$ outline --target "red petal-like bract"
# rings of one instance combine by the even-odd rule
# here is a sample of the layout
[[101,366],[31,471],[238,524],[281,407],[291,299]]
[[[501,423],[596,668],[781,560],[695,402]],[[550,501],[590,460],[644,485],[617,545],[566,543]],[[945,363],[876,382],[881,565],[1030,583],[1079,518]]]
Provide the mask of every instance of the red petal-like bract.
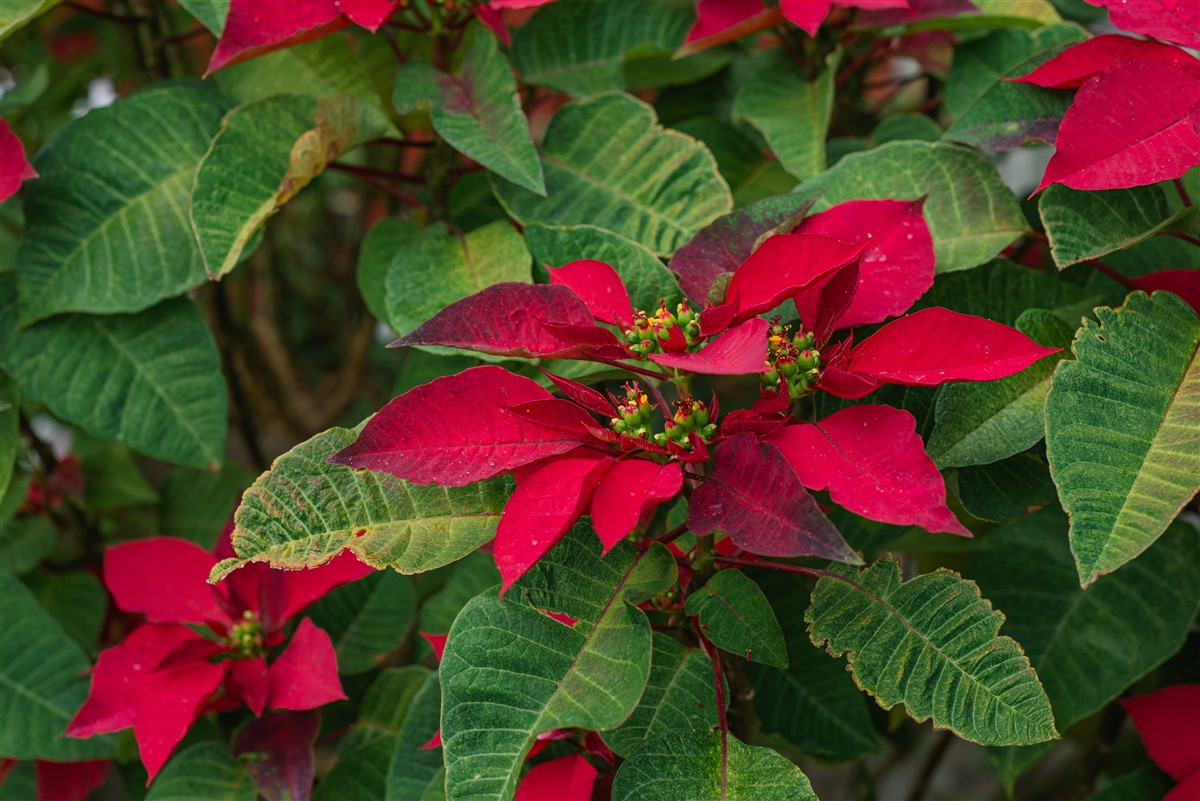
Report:
[[207,582],[208,575],[217,560],[212,554],[193,542],[167,537],[133,541],[110,547],[105,554],[103,570],[105,582],[119,608],[124,611],[144,614],[148,621],[162,623],[185,623],[230,622],[229,616],[220,607],[212,588]]
[[329,459],[331,463],[386,471],[415,483],[460,486],[490,478],[577,447],[580,438],[560,432],[546,431],[504,409],[528,401],[554,398],[535,382],[491,365],[472,368],[456,375],[439,378],[396,397],[370,420],[356,441]]
[[335,0],[335,3],[352,22],[374,33],[392,14],[399,7],[404,4],[405,0]]
[[1112,24],[1123,30],[1171,42],[1195,49],[1200,48],[1200,4],[1193,0],[1086,0],[1092,5],[1109,9]]
[[596,326],[591,312],[583,300],[569,288],[561,286],[507,282],[492,285],[475,294],[449,305],[413,331],[397,340],[392,346],[440,345],[505,356],[561,358],[577,358],[596,345],[556,333],[552,325],[594,331],[596,342],[617,344],[616,338],[609,332]]
[[697,352],[651,354],[649,358],[657,364],[695,373],[710,375],[742,375],[763,373],[766,369],[767,341],[768,322],[758,317],[754,317],[729,330]]
[[1200,771],[1200,684],[1180,684],[1167,687],[1149,694],[1118,700],[1130,716],[1141,737],[1147,752],[1160,768],[1178,782]]
[[779,6],[785,18],[812,36],[814,37],[822,22],[828,14],[831,6],[831,0],[780,0]]
[[273,622],[278,625],[336,588],[375,573],[376,569],[359,560],[352,552],[344,551],[323,565],[296,570],[275,570],[283,579],[283,603],[279,619]]
[[610,457],[579,457],[554,459],[530,474],[519,479],[501,517],[493,544],[493,555],[502,579],[503,592],[550,550],[580,517],[590,500],[596,483],[614,460]]
[[438,662],[442,659],[448,634],[434,634],[423,632],[419,632],[420,636],[424,638],[430,645]]
[[1143,59],[1123,59],[1081,86],[1059,129],[1056,144],[1057,148],[1034,194],[1056,182],[1075,189],[1092,190],[1133,187],[1176,178],[1200,162],[1200,136],[1190,123],[1189,110],[1200,95],[1200,77],[1163,62]]
[[269,51],[320,38],[350,24],[350,20],[341,14],[336,0],[289,0],[283,3],[268,3],[261,0],[231,0],[223,31],[209,62],[206,75],[224,67],[254,58]]
[[1160,61],[1174,65],[1194,74],[1200,69],[1200,61],[1180,48],[1154,41],[1116,34],[1104,34],[1071,46],[1025,76],[1001,79],[1006,81],[1030,84],[1046,88],[1062,89],[1079,87],[1089,78],[1104,71],[1123,58],[1136,58]]
[[696,4],[696,20],[685,39],[686,44],[718,34],[752,17],[764,9],[763,0],[700,0]]
[[543,369],[542,372],[547,376],[554,386],[571,400],[583,407],[605,418],[610,418],[615,414],[615,410],[610,402],[597,390],[569,379],[551,374]]
[[38,759],[35,763],[37,801],[83,801],[90,793],[104,782],[111,764],[110,760],[95,760],[75,762],[54,762]]
[[217,691],[226,673],[227,662],[213,663],[189,661],[167,670],[157,671],[141,697],[134,721],[134,731],[140,757],[148,773],[147,787],[192,725],[199,717],[208,701]]
[[958,380],[995,380],[1024,370],[1038,360],[1061,349],[1042,347],[1017,329],[986,319],[934,306],[888,323],[854,349],[848,357],[849,371],[864,374],[883,383],[919,386],[931,386]]
[[930,19],[946,19],[978,14],[980,10],[969,0],[908,0],[907,5],[895,4],[870,3],[869,0],[859,0],[858,5],[866,10],[860,13],[856,22],[856,27],[868,29],[885,28],[906,25]]
[[665,464],[635,458],[620,461],[604,474],[597,485],[592,499],[591,514],[593,525],[598,537],[603,544],[605,553],[634,530],[643,513],[679,494],[683,484],[683,474],[678,462],[669,462]]
[[1157,271],[1132,281],[1135,287],[1148,293],[1163,290],[1171,292],[1187,302],[1197,314],[1200,314],[1200,271],[1182,269]]
[[242,701],[256,716],[261,715],[267,704],[269,693],[269,675],[266,660],[262,656],[251,659],[236,659],[231,661],[224,687],[229,695]]
[[793,299],[804,331],[812,332],[818,348],[822,346],[839,326],[838,322],[850,307],[859,286],[860,267],[859,263],[852,263],[837,271],[818,285],[802,292]]
[[739,547],[757,555],[786,557],[813,556],[857,564],[861,561],[805,489],[789,464],[773,445],[759,443],[753,434],[742,433],[725,440],[716,450],[715,464],[704,481],[694,490],[689,501],[688,527],[695,534],[703,536],[719,529],[725,531]]
[[27,161],[22,142],[12,131],[7,121],[0,117],[0,203],[15,194],[23,181],[37,177],[37,173]]
[[584,301],[594,318],[603,322],[628,328],[632,324],[633,308],[628,293],[616,271],[609,264],[596,260],[578,260],[556,268],[548,268],[551,284],[565,286],[570,289]]
[[346,698],[338,677],[336,655],[329,635],[306,618],[302,619],[285,650],[269,667],[269,706],[278,709],[305,710]]
[[836,323],[837,328],[876,323],[904,312],[933,285],[935,270],[935,259],[932,240],[922,212],[924,200],[863,200],[846,202],[805,219],[795,233],[820,234],[843,242],[864,244],[860,263],[857,289],[849,308]]
[[522,779],[516,793],[514,801],[590,801],[597,771],[582,755],[573,754],[568,756],[540,763],[532,768]]
[[971,537],[946,506],[946,492],[943,480],[915,430],[915,419],[909,412],[882,405],[856,405],[841,410],[815,424],[791,425],[775,433],[769,440],[786,458],[803,484],[813,490],[829,489],[832,500],[847,509],[870,519],[900,525],[917,525],[931,532],[947,532]]
[[599,427],[587,411],[571,401],[552,397],[544,399],[525,402],[508,408],[509,413],[535,424],[539,429],[558,432],[584,439],[588,432]]
[[251,722],[237,733],[231,754],[236,758],[243,758],[258,793],[269,801],[310,801],[315,771],[314,743],[320,727],[320,714],[314,711],[283,711]]

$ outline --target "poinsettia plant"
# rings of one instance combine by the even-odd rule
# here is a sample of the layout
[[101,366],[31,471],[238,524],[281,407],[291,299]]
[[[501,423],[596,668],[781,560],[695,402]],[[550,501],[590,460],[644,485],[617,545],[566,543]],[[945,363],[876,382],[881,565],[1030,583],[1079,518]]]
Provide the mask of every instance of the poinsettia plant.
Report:
[[1200,215],[1200,6],[1190,0],[89,0],[0,6],[0,341],[0,796],[46,800],[227,797],[239,801],[621,801],[854,798],[1184,799],[1195,783],[1200,464]]

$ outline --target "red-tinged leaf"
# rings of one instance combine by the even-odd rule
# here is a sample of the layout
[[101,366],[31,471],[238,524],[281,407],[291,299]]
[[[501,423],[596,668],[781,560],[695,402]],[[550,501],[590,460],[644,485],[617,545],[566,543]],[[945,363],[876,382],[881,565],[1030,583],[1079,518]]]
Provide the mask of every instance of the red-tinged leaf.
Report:
[[1200,136],[1190,123],[1189,110],[1200,95],[1200,77],[1163,62],[1140,59],[1123,59],[1081,86],[1060,127],[1056,141],[1057,148],[1034,194],[1056,182],[1076,189],[1091,190],[1135,187],[1177,178],[1200,162]]
[[240,700],[257,716],[261,715],[267,704],[269,693],[269,675],[266,660],[262,656],[251,659],[236,659],[231,662],[225,682],[225,692]]
[[929,531],[972,536],[947,507],[945,483],[915,430],[915,419],[909,412],[879,405],[855,405],[839,411],[815,424],[792,425],[777,432],[768,440],[780,450],[804,485],[814,490],[828,489],[833,501],[863,517],[896,525],[917,525]]
[[270,801],[308,801],[311,796],[315,772],[314,743],[320,727],[320,715],[316,711],[290,712],[275,713],[250,723],[237,734],[232,749],[234,758],[243,758],[254,785],[260,795]]
[[1195,49],[1200,47],[1200,3],[1192,0],[1105,0],[1086,0],[1092,5],[1108,9],[1112,24],[1123,30],[1171,42]]
[[714,466],[706,478],[692,494],[689,503],[688,528],[701,537],[717,530],[725,531],[739,547],[758,555],[787,557],[814,556],[855,564],[863,563],[804,488],[792,468],[775,447],[759,443],[753,434],[744,433],[729,438],[717,448]]
[[207,67],[206,75],[224,67],[254,58],[267,52],[320,38],[350,24],[350,20],[341,14],[336,0],[291,0],[285,3],[264,3],[260,0],[231,0],[223,31]]
[[436,660],[440,662],[445,649],[445,645],[448,634],[434,634],[423,632],[419,632],[420,636],[428,642],[434,653]]
[[303,618],[284,651],[269,667],[269,706],[276,709],[305,710],[346,698],[338,677],[336,655],[329,635],[313,624],[309,618]]
[[329,459],[331,463],[390,472],[399,477],[420,484],[436,483],[446,486],[462,486],[499,475],[544,458],[570,451],[580,443],[577,437],[545,430],[504,410],[509,407],[528,401],[551,399],[551,394],[533,381],[495,366],[481,366],[422,385],[392,400],[369,421],[356,441]]
[[586,410],[571,401],[552,397],[545,399],[525,402],[506,408],[508,412],[535,425],[541,429],[575,435],[584,440],[586,434],[597,427],[596,423]]
[[175,538],[158,537],[150,539],[128,542],[109,548],[104,557],[104,580],[118,607],[127,612],[143,613],[149,621],[163,623],[188,623],[203,624],[209,622],[230,623],[231,619],[221,607],[207,578],[217,559],[195,543]]
[[26,160],[24,147],[21,141],[12,131],[7,121],[0,117],[0,203],[16,193],[23,181],[37,177],[37,173]]
[[1200,315],[1200,270],[1164,270],[1151,273],[1141,278],[1132,280],[1133,287],[1149,293],[1162,290],[1171,292],[1187,302],[1196,312]]
[[837,328],[876,323],[904,312],[933,285],[935,270],[933,243],[922,213],[924,198],[913,201],[893,200],[866,200],[846,202],[804,220],[796,233],[820,234],[843,242],[864,244],[859,269],[858,285],[849,308],[837,322]]
[[1142,739],[1147,752],[1160,768],[1178,782],[1200,770],[1200,684],[1180,684],[1167,687],[1152,693],[1118,701],[1129,714]]
[[925,309],[887,324],[855,348],[849,355],[847,371],[861,373],[883,383],[922,386],[931,386],[958,380],[994,380],[1019,372],[1043,357],[1061,349],[1042,347],[1017,329],[982,318],[934,307]]
[[629,327],[632,323],[633,309],[628,293],[616,271],[608,264],[595,260],[578,260],[556,268],[548,268],[551,284],[566,286],[582,299],[595,319],[614,325]]
[[814,36],[831,9],[831,0],[780,0],[780,8],[785,18],[812,36]]
[[597,390],[569,379],[551,374],[543,369],[542,371],[559,391],[581,406],[605,418],[610,418],[615,414],[615,410],[610,402]]
[[279,618],[271,623],[280,624],[336,588],[375,573],[376,569],[360,561],[352,552],[344,551],[322,566],[295,570],[271,569],[283,577],[283,603]]
[[500,519],[493,545],[494,560],[501,575],[503,592],[551,549],[580,517],[591,498],[596,484],[615,461],[610,457],[581,455],[574,458],[567,457],[553,460],[526,476],[520,477]]
[[660,504],[677,496],[683,487],[683,474],[678,462],[662,464],[642,459],[628,459],[619,462],[604,474],[595,489],[591,506],[591,517],[597,536],[603,544],[605,553],[634,530],[644,513]]
[[541,763],[533,767],[522,779],[515,796],[515,801],[590,801],[597,773],[596,769],[582,756],[577,753],[567,756]]
[[696,4],[696,21],[686,35],[685,42],[689,44],[721,33],[748,20],[764,10],[763,0],[700,0]]
[[668,367],[706,375],[738,375],[757,374],[766,370],[767,338],[768,322],[758,317],[754,317],[729,330],[697,352],[651,354],[650,359],[656,363]]
[[581,352],[580,341],[557,335],[550,325],[588,329],[609,335],[607,341],[616,342],[610,333],[595,326],[591,312],[582,299],[567,287],[561,286],[505,282],[492,285],[475,294],[451,304],[413,331],[395,341],[392,346],[440,345],[505,356],[563,358],[578,357]]
[[335,5],[354,23],[375,33],[382,24],[389,19],[394,12],[405,3],[405,0],[335,0]]
[[[734,309],[730,325],[774,308],[785,300],[823,281],[836,271],[859,257],[863,246],[843,243],[828,237],[811,234],[778,234],[767,238],[737,270],[730,280],[723,307]],[[727,313],[719,307],[701,313],[701,332],[707,335],[717,332],[716,320]]]
[[141,698],[134,720],[134,734],[138,744],[139,755],[148,773],[147,786],[151,783],[176,747],[199,717],[210,698],[216,693],[226,673],[227,662],[211,663],[204,661],[181,664],[173,669],[156,672]]
[[35,763],[35,771],[38,801],[83,801],[94,790],[103,784],[111,764],[109,760],[95,760],[75,762],[52,762],[38,759]]
[[1200,61],[1180,48],[1154,41],[1116,34],[1104,34],[1071,46],[1026,75],[1002,80],[1055,89],[1078,88],[1088,79],[1104,71],[1123,58],[1136,58],[1159,61],[1177,66],[1187,72],[1200,72]]

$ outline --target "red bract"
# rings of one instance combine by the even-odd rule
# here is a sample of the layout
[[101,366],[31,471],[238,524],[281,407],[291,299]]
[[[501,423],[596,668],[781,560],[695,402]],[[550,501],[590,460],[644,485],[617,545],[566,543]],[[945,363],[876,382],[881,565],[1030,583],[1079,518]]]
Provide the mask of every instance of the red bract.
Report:
[[[833,7],[853,7],[867,9],[908,8],[908,0],[779,0],[777,12],[769,8],[760,0],[699,0],[696,7],[697,21],[688,32],[685,42],[690,45],[703,42],[704,46],[711,46],[757,32],[776,23],[776,13],[813,36]],[[692,47],[688,52],[701,48]]]
[[532,768],[522,779],[515,796],[515,801],[589,801],[598,771],[582,755],[574,754],[538,764]]
[[1200,48],[1200,4],[1192,0],[1086,0],[1092,5],[1108,9],[1113,25],[1127,31],[1148,36],[1193,48]]
[[1148,753],[1155,763],[1178,784],[1163,801],[1192,801],[1200,797],[1200,684],[1182,684],[1167,687],[1153,693],[1118,701],[1130,715]]
[[1200,61],[1180,48],[1153,41],[1115,34],[1104,34],[1072,46],[1026,75],[1002,80],[1058,89],[1078,88],[1089,78],[1103,72],[1125,57],[1158,61],[1175,66],[1192,74],[1200,73]]
[[0,117],[0,201],[3,201],[15,194],[23,181],[37,177],[37,173],[26,160],[24,147],[21,141],[12,131],[7,121]]
[[[304,618],[286,647],[268,666],[269,650],[284,641],[283,625],[297,612],[335,587],[369,574],[373,570],[347,553],[321,567],[297,571],[274,570],[263,564],[246,565],[217,587],[207,584],[208,573],[219,558],[184,540],[158,538],[116,545],[105,554],[104,579],[118,607],[127,612],[144,614],[148,621],[131,632],[120,644],[102,652],[93,671],[90,696],[67,728],[68,736],[85,737],[132,727],[151,781],[198,717],[208,708],[244,704],[258,715],[267,707],[303,711],[344,697],[337,673],[336,659],[329,636]],[[228,528],[219,549],[228,550]]]
[[491,0],[475,6],[475,12],[480,22],[490,29],[493,33],[507,45],[511,45],[511,38],[504,22],[502,12],[507,9],[521,9],[532,8],[547,4],[555,0]]

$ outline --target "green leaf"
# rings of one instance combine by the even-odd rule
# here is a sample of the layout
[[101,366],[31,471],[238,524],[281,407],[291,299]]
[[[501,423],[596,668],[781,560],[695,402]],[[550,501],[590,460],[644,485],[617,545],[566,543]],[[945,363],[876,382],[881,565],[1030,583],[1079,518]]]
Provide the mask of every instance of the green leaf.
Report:
[[230,0],[179,0],[180,4],[197,20],[202,24],[215,36],[219,38],[223,31],[229,7]]
[[1195,359],[1200,338],[1200,320],[1186,303],[1173,294],[1134,292],[1121,309],[1097,308],[1098,324],[1086,319],[1072,346],[1077,360],[1063,362],[1055,373],[1046,402],[1046,440],[1050,469],[1064,507],[1071,517],[1070,542],[1077,561],[1080,581],[1084,587],[1137,556],[1155,541],[1200,487],[1200,450],[1195,447],[1200,417],[1200,366]]
[[1055,263],[1062,268],[1130,247],[1169,227],[1189,212],[1187,208],[1172,216],[1162,187],[1155,185],[1112,190],[1080,191],[1057,184],[1046,189],[1039,200],[1038,209],[1048,238]]
[[933,142],[941,138],[943,132],[937,122],[928,116],[916,113],[900,113],[885,118],[871,131],[871,138],[878,146],[893,141],[911,140]]
[[632,714],[621,726],[602,735],[604,742],[618,754],[626,757],[638,744],[672,729],[710,729],[718,723],[713,671],[710,659],[699,649],[685,646],[664,632],[654,631],[652,639],[651,671],[645,689]]
[[687,598],[685,611],[688,616],[697,616],[707,638],[718,647],[752,661],[785,668],[788,663],[786,648],[781,629],[769,602],[756,583],[738,570],[724,570],[716,574],[702,587],[693,591]]
[[[550,87],[578,97],[596,93],[626,88],[625,69],[627,55],[637,47],[636,56],[642,58],[658,54],[669,56],[681,45],[694,17],[688,3],[657,0],[623,0],[620,4],[599,0],[578,0],[574,2],[553,4],[542,9],[528,23],[514,32],[512,49],[514,64],[524,84]],[[705,64],[705,70],[721,66],[710,57],[685,59],[673,67],[698,62]]]
[[403,641],[411,624],[415,609],[415,598],[411,578],[386,570],[335,589],[317,602],[309,611],[314,623],[329,634],[337,655],[338,672],[343,675],[353,675],[366,672],[379,666],[380,661]]
[[849,199],[912,199],[928,195],[924,208],[924,215],[932,236],[939,273],[968,269],[987,262],[1015,239],[1028,232],[1028,226],[1017,202],[990,162],[975,150],[947,143],[893,142],[870,151],[848,155],[830,169],[803,184],[802,189],[824,188],[825,192],[817,202],[815,210],[823,210]]
[[188,218],[188,201],[193,175],[219,125],[226,103],[209,87],[191,82],[143,90],[71,122],[39,152],[33,163],[41,177],[28,185],[24,207],[29,226],[18,257],[20,325],[25,326],[49,316],[70,311],[106,313],[138,311],[203,283],[206,277]]
[[451,76],[440,72],[427,62],[417,62],[401,67],[396,77],[393,104],[398,112],[405,113],[415,109],[428,110],[436,132],[459,152],[514,183],[540,195],[546,194],[542,168],[529,133],[528,123],[521,107],[511,66],[499,50],[495,36],[475,26],[469,33],[462,61]]
[[25,25],[43,13],[57,5],[62,0],[6,0],[0,6],[0,42],[12,33]]
[[233,546],[240,559],[228,559],[215,567],[211,580],[216,581],[246,562],[262,561],[277,567],[296,568],[323,564],[347,548],[361,560],[377,568],[389,567],[403,574],[423,572],[456,561],[491,539],[510,490],[504,477],[457,488],[409,484],[384,472],[360,471],[326,462],[327,458],[347,446],[356,438],[356,431],[334,427],[294,447],[282,456],[247,490],[236,513]]
[[422,604],[419,616],[418,631],[437,634],[448,632],[455,618],[468,601],[490,587],[500,583],[501,577],[490,554],[482,552],[474,552],[448,568],[449,574],[444,587],[431,596]]
[[1176,783],[1154,765],[1146,765],[1123,775],[1088,797],[1088,801],[1160,801],[1168,795]]
[[408,243],[398,242],[384,279],[386,319],[389,326],[397,332],[410,332],[448,305],[498,282],[530,282],[531,257],[521,236],[508,221],[497,221],[462,236],[451,233],[443,224],[435,223],[409,235]]
[[730,735],[707,731],[675,730],[643,743],[618,770],[613,786],[612,801],[660,801],[672,798],[694,801],[816,801],[816,797],[808,780],[798,767],[772,749],[745,745]]
[[835,55],[828,58],[826,69],[811,83],[792,71],[781,73],[771,70],[757,74],[743,85],[734,100],[731,112],[734,121],[745,120],[762,133],[784,169],[799,180],[811,178],[826,168],[825,145],[833,103],[833,78],[839,58]]
[[[190,302],[177,298],[140,313],[104,316],[70,315],[40,323],[7,340],[2,357],[4,369],[20,381],[29,399],[45,402],[52,412],[101,439],[118,439],[136,451],[165,460],[202,468],[221,464],[226,436],[226,392],[216,345],[200,314]],[[0,311],[0,317],[11,319],[11,305]],[[10,326],[0,323],[0,330],[11,331]]]
[[1015,66],[1040,53],[1056,46],[1081,41],[1087,38],[1087,33],[1075,24],[1063,24],[1045,27],[1033,32],[1011,28],[995,31],[956,51],[952,66],[947,78],[944,106],[946,111],[954,121],[962,117]]
[[[660,254],[670,253],[706,224],[731,209],[731,197],[709,151],[689,137],[658,126],[652,107],[624,94],[602,94],[563,107],[551,121],[542,146],[541,157],[545,173],[547,194],[545,198],[492,175],[494,191],[510,215],[524,225],[539,222],[555,225],[590,224],[613,231]],[[560,4],[567,9],[575,4]]]
[[[983,592],[1006,614],[1005,630],[1019,639],[1044,686],[1062,730],[1102,709],[1131,685],[1178,651],[1200,606],[1200,545],[1195,530],[1183,523],[1174,524],[1141,558],[1123,567],[1085,591],[1079,586],[1075,565],[1066,540],[1067,519],[1057,508],[1048,508],[1017,523],[994,530],[980,544],[972,558],[971,572]],[[1019,754],[1026,749],[1004,749]]]
[[556,267],[580,259],[594,259],[608,263],[616,270],[627,290],[636,309],[657,309],[660,300],[666,300],[669,309],[680,299],[681,293],[675,278],[651,250],[618,234],[592,225],[552,226],[535,223],[524,228],[525,241],[533,255],[534,265]]
[[36,601],[30,591],[16,579],[0,574],[0,606],[4,611],[4,625],[0,627],[0,756],[23,760],[38,758],[59,761],[72,761],[107,757],[113,753],[115,737],[103,736],[82,741],[65,737],[66,727],[84,701],[88,693],[90,661],[53,618]]
[[899,561],[888,555],[862,571],[835,565],[830,569],[859,586],[829,576],[818,580],[806,618],[814,644],[826,643],[833,656],[848,655],[848,662],[858,684],[872,694],[885,709],[901,702],[918,723],[933,718],[934,727],[948,729],[964,739],[986,745],[1023,745],[1058,738],[1049,701],[1030,663],[1015,640],[997,633],[1004,617],[980,596],[978,586],[943,568],[902,583]]
[[1040,360],[1023,371],[996,381],[955,383],[944,387],[938,395],[935,426],[927,444],[927,451],[940,468],[988,464],[1027,450],[1044,437],[1043,407],[1055,366],[1067,355],[1075,330],[1051,312],[1043,309],[1029,309],[1018,318],[1016,327],[1040,345],[1064,349]]
[[[519,580],[502,600],[493,589],[466,604],[450,631],[440,669],[443,690],[442,733],[448,798],[452,801],[471,799],[512,800],[524,758],[539,732],[574,726],[600,731],[621,725],[634,709],[650,676],[651,634],[649,622],[636,605],[664,591],[675,579],[675,562],[666,549],[655,543],[643,554],[626,542],[619,543],[602,559],[601,546],[589,524],[581,522],[552,551]],[[542,613],[542,608],[564,613],[579,621],[570,628]]]
[[254,801],[258,796],[244,764],[233,760],[224,744],[210,741],[197,743],[178,752],[165,765],[146,794],[145,801],[191,801],[202,798],[226,801]]
[[[313,794],[313,801],[360,801],[364,799],[417,799],[431,776],[438,773],[441,767],[440,750],[420,751],[416,750],[437,730],[439,692],[436,674],[416,665],[384,670],[370,687],[362,701],[357,722],[339,745],[337,763],[318,784]],[[403,748],[406,769],[415,778],[417,774],[427,777],[426,781],[397,782],[394,786],[389,780],[389,770],[394,754],[399,754]],[[395,794],[401,787],[407,794]]]
[[809,643],[804,615],[809,600],[806,588],[797,585],[790,573],[757,570],[755,576],[777,612],[787,646],[788,668],[784,670],[751,663],[745,666],[747,678],[754,691],[752,702],[762,732],[778,734],[800,752],[835,759],[848,759],[881,749],[864,698],[843,666]]
[[55,573],[39,572],[23,579],[34,593],[39,603],[62,627],[65,632],[88,653],[95,653],[103,625],[108,612],[108,594],[96,576],[88,572]]
[[27,515],[13,518],[0,523],[0,574],[21,575],[37,567],[54,549],[58,541],[58,531],[50,517],[40,515]]
[[72,439],[72,452],[79,460],[83,475],[83,500],[86,507],[93,510],[109,510],[141,505],[157,504],[159,496],[142,475],[132,452],[119,442],[99,440],[78,432]]
[[1061,22],[1062,18],[1052,2],[1048,0],[972,0],[972,4],[986,16],[1026,19],[1047,25]]
[[0,370],[0,498],[6,493],[12,478],[17,457],[21,393],[19,384],[6,373]]
[[734,209],[741,209],[761,199],[788,194],[795,186],[795,179],[785,171],[775,159],[765,158],[758,144],[722,118],[711,115],[690,118],[672,125],[674,129],[700,140],[713,154],[721,174],[731,189]]
[[219,472],[179,467],[171,471],[160,486],[159,535],[181,538],[200,544],[206,551],[212,551],[223,528],[243,492],[251,483],[254,477],[237,466],[227,465]]
[[957,472],[957,494],[965,510],[976,518],[996,522],[1006,522],[1018,519],[1055,500],[1056,492],[1043,451],[1037,448],[985,465],[959,468]]
[[445,229],[438,224],[423,226],[393,217],[386,217],[372,225],[360,247],[357,269],[357,283],[363,299],[371,313],[380,321],[386,321],[389,317],[386,290],[387,276],[397,253],[406,248],[414,247],[432,233],[442,233]]

